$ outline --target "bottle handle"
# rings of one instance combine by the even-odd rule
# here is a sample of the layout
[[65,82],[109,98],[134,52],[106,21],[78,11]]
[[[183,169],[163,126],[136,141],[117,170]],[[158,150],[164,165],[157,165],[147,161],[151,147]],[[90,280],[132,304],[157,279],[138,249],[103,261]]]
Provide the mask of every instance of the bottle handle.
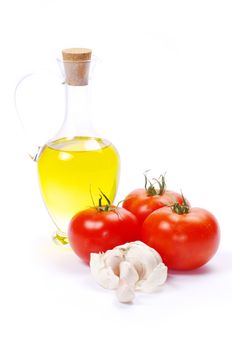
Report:
[[39,155],[42,148],[41,146],[35,145],[31,139],[32,138],[29,138],[25,129],[25,125],[22,117],[18,107],[18,95],[19,89],[21,85],[25,80],[34,75],[34,73],[29,73],[21,77],[21,78],[16,85],[14,92],[14,103],[16,114],[17,115],[20,128],[22,136],[23,141],[24,139],[25,147],[29,156],[33,161],[37,161]]

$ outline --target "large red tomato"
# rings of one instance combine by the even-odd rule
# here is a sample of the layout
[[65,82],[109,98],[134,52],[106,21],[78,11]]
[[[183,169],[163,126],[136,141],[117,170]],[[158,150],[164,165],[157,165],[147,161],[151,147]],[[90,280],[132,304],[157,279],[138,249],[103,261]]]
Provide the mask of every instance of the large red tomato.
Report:
[[204,209],[198,208],[189,208],[188,205],[181,206],[176,203],[171,207],[164,207],[155,211],[147,217],[142,228],[141,240],[148,245],[157,250],[160,254],[164,262],[169,268],[179,270],[188,270],[197,268],[208,262],[217,251],[220,239],[219,226],[216,219],[211,213]]
[[145,174],[145,189],[137,189],[128,194],[125,199],[123,203],[123,207],[133,213],[137,218],[141,226],[148,215],[150,215],[153,211],[172,203],[176,201],[181,204],[183,200],[181,195],[177,193],[172,191],[166,190],[165,178],[162,175],[156,182],[159,189],[155,188],[155,185],[150,182],[148,187],[148,180]]
[[112,249],[116,246],[129,242],[135,241],[140,239],[140,233],[138,221],[135,216],[124,208],[109,206],[102,206],[95,208],[91,208],[80,212],[71,219],[68,231],[69,242],[75,253],[83,260],[87,263],[89,263],[90,255],[91,252],[97,253]]

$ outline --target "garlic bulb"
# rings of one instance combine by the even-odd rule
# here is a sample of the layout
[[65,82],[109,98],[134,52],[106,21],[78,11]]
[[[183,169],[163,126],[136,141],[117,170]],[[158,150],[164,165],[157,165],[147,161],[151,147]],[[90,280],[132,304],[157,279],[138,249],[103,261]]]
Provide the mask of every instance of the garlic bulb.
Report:
[[157,251],[140,241],[136,241],[115,247],[114,249],[106,251],[105,253],[91,253],[90,264],[91,272],[98,284],[107,289],[117,289],[117,296],[120,302],[131,302],[135,295],[135,290],[138,290],[149,293],[154,291],[167,280],[167,268],[163,263],[161,258]]

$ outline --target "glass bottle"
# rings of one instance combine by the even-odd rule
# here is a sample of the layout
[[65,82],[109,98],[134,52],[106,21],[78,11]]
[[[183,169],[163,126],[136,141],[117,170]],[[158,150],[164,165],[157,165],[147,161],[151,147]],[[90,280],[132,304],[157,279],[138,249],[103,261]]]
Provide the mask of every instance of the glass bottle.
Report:
[[89,91],[90,73],[93,62],[93,58],[91,58],[91,49],[63,49],[62,54],[63,58],[62,63],[64,68],[65,78],[66,102],[66,108],[64,121],[58,133],[41,148],[35,159],[38,165],[38,174],[41,192],[44,202],[51,217],[57,228],[54,238],[57,242],[64,244],[68,244],[67,234],[68,226],[72,217],[78,212],[92,206],[98,202],[99,194],[99,188],[112,202],[116,194],[118,184],[120,163],[117,151],[113,145],[107,140],[96,135],[91,123],[89,103]]

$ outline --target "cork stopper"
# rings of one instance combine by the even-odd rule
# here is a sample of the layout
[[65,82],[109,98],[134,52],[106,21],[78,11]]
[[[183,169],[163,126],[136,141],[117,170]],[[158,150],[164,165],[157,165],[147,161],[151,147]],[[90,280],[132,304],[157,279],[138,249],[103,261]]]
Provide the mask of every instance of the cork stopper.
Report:
[[68,49],[64,49],[62,50],[63,60],[66,77],[66,83],[69,85],[75,86],[79,86],[88,85],[90,63],[92,51],[90,49],[82,48],[72,48]]

